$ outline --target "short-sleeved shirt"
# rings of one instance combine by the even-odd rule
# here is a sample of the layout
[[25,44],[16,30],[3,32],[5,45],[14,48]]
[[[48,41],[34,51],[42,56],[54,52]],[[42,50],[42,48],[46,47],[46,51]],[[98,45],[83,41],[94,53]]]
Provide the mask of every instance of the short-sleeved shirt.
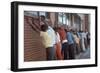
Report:
[[44,47],[47,48],[52,46],[50,46],[51,44],[51,39],[48,34],[47,32],[42,32],[41,30],[40,35],[42,38],[42,42]]
[[48,28],[47,32],[49,36],[51,39],[51,45],[49,46],[53,47],[56,43],[55,38],[56,40],[56,36],[55,32],[52,27],[48,26]]

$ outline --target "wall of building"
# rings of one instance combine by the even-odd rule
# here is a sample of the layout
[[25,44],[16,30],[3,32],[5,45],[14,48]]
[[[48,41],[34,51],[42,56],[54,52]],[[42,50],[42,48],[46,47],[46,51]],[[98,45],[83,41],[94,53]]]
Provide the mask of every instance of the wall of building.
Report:
[[55,13],[53,12],[51,13],[50,14],[50,19],[53,27],[55,24]]
[[24,16],[24,61],[39,61],[46,60],[46,52],[44,51],[46,51],[43,47],[41,43],[41,38],[39,34],[33,30],[31,26],[27,23],[27,18],[30,18],[26,16]]

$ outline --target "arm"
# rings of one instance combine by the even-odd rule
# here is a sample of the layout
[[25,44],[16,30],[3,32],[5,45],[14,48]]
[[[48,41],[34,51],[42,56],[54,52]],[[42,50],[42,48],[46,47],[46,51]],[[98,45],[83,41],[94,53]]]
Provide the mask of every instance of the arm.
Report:
[[37,18],[32,18],[32,22],[37,28],[37,29],[41,30],[40,24],[40,20]]
[[32,18],[28,18],[28,23],[36,32],[40,33],[40,31],[38,27],[37,29],[37,24],[33,21],[32,23]]

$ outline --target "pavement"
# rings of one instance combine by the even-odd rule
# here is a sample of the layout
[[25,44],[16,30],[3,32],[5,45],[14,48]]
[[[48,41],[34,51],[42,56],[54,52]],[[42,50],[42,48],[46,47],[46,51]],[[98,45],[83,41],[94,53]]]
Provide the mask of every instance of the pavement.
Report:
[[89,59],[90,57],[90,48],[87,49],[83,52],[79,53],[81,54],[76,55],[76,59]]

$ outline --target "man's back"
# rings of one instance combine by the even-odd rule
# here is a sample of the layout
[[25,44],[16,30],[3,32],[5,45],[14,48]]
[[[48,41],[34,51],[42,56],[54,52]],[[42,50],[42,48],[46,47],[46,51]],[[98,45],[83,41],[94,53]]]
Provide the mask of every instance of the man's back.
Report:
[[69,44],[73,44],[74,43],[74,39],[72,33],[71,32],[67,32],[67,39]]

